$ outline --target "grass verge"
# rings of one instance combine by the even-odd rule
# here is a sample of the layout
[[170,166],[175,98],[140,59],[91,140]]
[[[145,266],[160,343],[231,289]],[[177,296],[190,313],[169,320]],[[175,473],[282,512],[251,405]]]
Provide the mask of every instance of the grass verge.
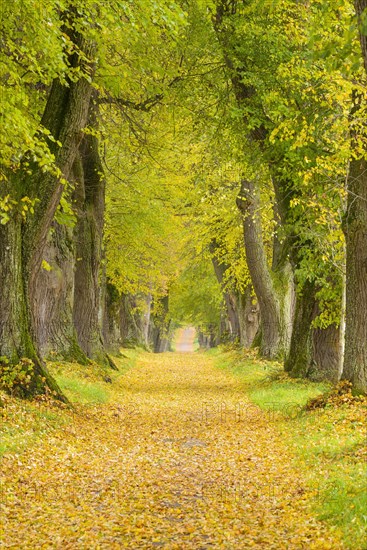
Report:
[[287,377],[280,364],[257,359],[253,351],[246,354],[236,351],[209,350],[217,367],[228,371],[238,377],[251,401],[265,411],[269,420],[275,423],[287,443],[292,449],[295,459],[295,466],[302,469],[313,498],[311,504],[318,518],[338,527],[342,531],[346,548],[357,550],[367,550],[367,501],[366,466],[367,462],[366,441],[367,398],[353,397],[349,391],[333,391],[330,385],[311,382]]

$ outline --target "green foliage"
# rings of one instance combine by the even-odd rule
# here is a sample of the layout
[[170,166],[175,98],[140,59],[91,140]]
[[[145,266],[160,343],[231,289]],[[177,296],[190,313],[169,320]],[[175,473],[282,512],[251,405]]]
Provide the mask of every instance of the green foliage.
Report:
[[[190,2],[186,14],[177,19],[174,34],[166,35],[159,51],[155,49],[160,31],[149,31],[143,48],[131,40],[128,61],[134,71],[125,73],[124,91],[117,83],[117,76],[107,82],[113,97],[124,99],[119,105],[109,104],[103,114],[107,148],[106,160],[108,184],[107,267],[109,277],[122,292],[164,292],[185,266],[179,259],[186,240],[184,225],[190,219],[189,234],[197,250],[209,249],[215,239],[215,256],[225,268],[224,283],[228,289],[243,290],[250,280],[243,246],[242,225],[235,203],[241,176],[257,179],[260,190],[262,229],[270,266],[275,231],[280,240],[298,238],[298,258],[295,274],[299,290],[311,277],[318,289],[320,314],[313,324],[323,328],[340,320],[340,305],[345,253],[341,222],[345,201],[344,181],[351,152],[349,136],[351,93],[356,84],[352,77],[360,72],[359,49],[352,5],[336,1],[328,5],[315,1],[308,6],[281,0],[271,3],[248,2],[224,13],[220,36],[213,27],[212,16],[222,2]],[[286,221],[280,227],[275,224],[273,208],[275,199],[272,181],[275,177],[284,188],[289,207]],[[231,79],[234,72],[251,93],[239,102]],[[262,148],[244,137],[260,128],[267,130]],[[144,72],[146,87],[137,86],[139,70]],[[114,53],[118,67],[124,63],[118,60],[118,42],[114,41]],[[151,70],[144,65],[149,57]]]
[[68,397],[72,402],[91,403],[105,403],[108,399],[108,395],[102,386],[96,382],[88,382],[80,379],[74,376],[59,375],[57,378],[58,383],[61,389]]
[[17,364],[11,364],[7,357],[0,357],[0,389],[4,390],[13,395],[23,395],[24,391],[30,387],[34,374],[34,365],[33,361],[27,358],[21,358]]
[[181,273],[179,277],[172,285],[170,289],[170,315],[176,322],[190,324],[199,327],[199,326],[218,325],[220,320],[220,315],[223,308],[223,300],[220,287],[216,279],[211,265],[210,259],[207,255],[202,258],[198,258],[190,263]]

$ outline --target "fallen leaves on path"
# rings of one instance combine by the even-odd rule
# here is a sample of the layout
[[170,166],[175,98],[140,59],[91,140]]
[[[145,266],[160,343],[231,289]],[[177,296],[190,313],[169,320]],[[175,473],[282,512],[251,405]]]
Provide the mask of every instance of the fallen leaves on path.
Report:
[[119,379],[120,393],[119,401],[112,404],[77,406],[74,412],[65,412],[70,422],[51,432],[37,445],[20,454],[7,454],[3,461],[3,491],[2,514],[4,525],[3,548],[100,549],[139,548],[196,549],[343,549],[337,533],[316,520],[309,511],[309,497],[302,480],[301,468],[297,471],[275,427],[261,411],[247,401],[239,384],[231,375],[214,368],[209,357],[202,354],[172,353],[159,355],[144,354],[135,368]]

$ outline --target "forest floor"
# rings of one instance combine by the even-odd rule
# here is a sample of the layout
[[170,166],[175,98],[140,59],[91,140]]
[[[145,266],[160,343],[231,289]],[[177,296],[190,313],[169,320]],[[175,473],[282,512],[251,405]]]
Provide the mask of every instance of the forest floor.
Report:
[[[9,441],[2,460],[2,547],[25,549],[145,549],[162,548],[183,550],[188,549],[336,549],[349,548],[342,539],[342,530],[331,523],[319,521],[314,510],[318,489],[309,482],[307,474],[311,469],[306,460],[297,464],[296,455],[283,434],[289,422],[281,424],[246,397],[244,382],[227,368],[216,368],[217,357],[209,353],[177,353],[155,354],[144,353],[134,356],[134,368],[124,369],[99,385],[86,377],[83,393],[70,373],[66,375],[54,368],[70,398],[78,392],[82,396],[72,412],[62,406],[39,402],[39,430],[33,437],[24,433],[25,427],[37,421],[31,406],[5,397],[3,405]],[[93,400],[88,402],[88,392],[93,385]],[[18,429],[11,421],[18,414]],[[15,445],[14,441],[21,432],[23,439]],[[354,548],[363,548],[356,538]]]

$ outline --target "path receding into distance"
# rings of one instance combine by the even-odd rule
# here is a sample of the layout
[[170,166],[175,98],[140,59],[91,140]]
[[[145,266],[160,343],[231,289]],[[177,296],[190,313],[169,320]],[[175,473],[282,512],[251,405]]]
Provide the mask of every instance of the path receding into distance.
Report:
[[98,549],[219,549],[238,550],[250,548],[296,550],[328,549],[337,550],[344,548],[337,535],[316,520],[309,508],[309,497],[301,476],[302,469],[293,462],[281,439],[278,429],[262,412],[248,402],[238,381],[229,374],[214,367],[210,357],[202,353],[169,353],[157,355],[144,353],[134,368],[120,378],[121,393],[118,403],[78,408],[68,424],[59,428],[20,455],[6,455],[3,461],[3,548],[83,550]]
[[195,328],[191,327],[184,327],[186,328],[178,329],[177,333],[175,345],[175,350],[178,352],[194,352],[194,342],[196,334]]

